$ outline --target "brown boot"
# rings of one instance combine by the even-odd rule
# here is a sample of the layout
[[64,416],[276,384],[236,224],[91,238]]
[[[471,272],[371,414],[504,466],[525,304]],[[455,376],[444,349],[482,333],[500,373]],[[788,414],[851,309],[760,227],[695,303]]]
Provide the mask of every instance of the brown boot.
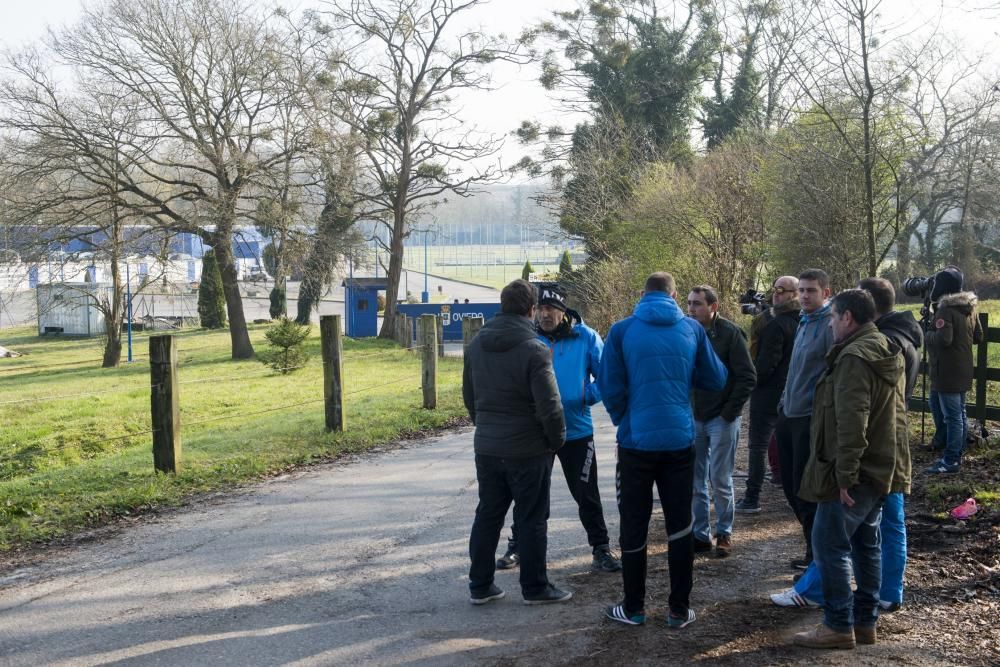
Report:
[[727,534],[717,536],[716,545],[716,556],[720,558],[728,557],[731,554],[732,550],[731,536]]
[[876,626],[872,625],[873,626],[854,626],[854,636],[856,644],[861,645],[873,645],[877,643],[877,639]]
[[855,636],[852,632],[844,633],[835,631],[824,624],[820,624],[808,631],[795,634],[793,638],[793,644],[803,647],[821,649],[855,649]]

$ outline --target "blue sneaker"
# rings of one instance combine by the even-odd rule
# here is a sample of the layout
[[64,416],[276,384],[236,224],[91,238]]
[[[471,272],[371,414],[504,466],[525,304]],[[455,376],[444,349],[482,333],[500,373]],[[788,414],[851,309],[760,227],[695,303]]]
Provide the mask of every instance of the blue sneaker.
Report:
[[669,613],[667,620],[668,627],[675,629],[680,629],[688,626],[697,618],[694,610],[689,608],[685,614],[677,615],[673,612]]
[[619,604],[607,607],[604,609],[604,615],[611,620],[625,624],[635,626],[644,624],[646,619],[645,614],[641,612],[631,614],[626,612],[623,604]]
[[948,464],[943,459],[938,461],[926,469],[924,473],[931,474],[951,474],[959,472],[960,464]]

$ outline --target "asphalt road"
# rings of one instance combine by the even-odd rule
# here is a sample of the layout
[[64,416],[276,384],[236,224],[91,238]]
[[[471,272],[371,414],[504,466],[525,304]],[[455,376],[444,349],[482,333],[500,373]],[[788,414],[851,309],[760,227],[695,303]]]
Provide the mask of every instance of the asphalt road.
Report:
[[[526,655],[556,637],[573,642],[575,655],[587,655],[592,634],[566,638],[566,629],[599,623],[599,607],[578,601],[540,607],[522,606],[516,571],[498,573],[498,583],[509,593],[505,599],[477,608],[467,602],[467,541],[477,499],[470,428],[458,432],[275,479],[235,495],[216,499],[128,528],[112,538],[86,543],[36,565],[0,575],[0,664],[13,666],[123,664],[163,665],[354,664],[491,664]],[[595,578],[620,575],[589,573],[590,551],[557,463],[554,477],[549,538],[550,579],[577,591]],[[613,484],[613,435],[606,414],[599,410],[597,443],[602,496],[611,535],[618,533]]]

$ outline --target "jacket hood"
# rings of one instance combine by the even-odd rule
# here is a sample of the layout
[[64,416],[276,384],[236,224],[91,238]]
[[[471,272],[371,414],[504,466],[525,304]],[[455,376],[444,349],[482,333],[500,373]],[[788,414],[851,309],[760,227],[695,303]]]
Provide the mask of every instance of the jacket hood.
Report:
[[685,316],[676,303],[669,295],[661,292],[651,292],[644,295],[634,309],[634,316],[639,319],[650,324],[665,326],[671,326],[683,320]]
[[939,307],[950,307],[958,309],[967,315],[971,314],[978,304],[978,299],[975,293],[971,292],[960,292],[947,295],[941,298],[939,302]]
[[791,312],[797,313],[802,309],[798,299],[794,299],[772,307],[774,315],[780,315]]
[[537,335],[532,321],[525,317],[513,314],[500,313],[488,321],[480,331],[477,337],[481,338],[483,349],[490,352],[504,352],[526,341],[535,339]]
[[833,347],[827,357],[828,365],[832,365],[835,360],[842,355],[850,355],[858,357],[865,361],[877,376],[885,382],[895,386],[904,370],[904,362],[898,346],[889,339],[879,333],[874,323],[867,323],[861,327],[845,341]]
[[922,332],[919,324],[914,317],[912,311],[894,311],[884,315],[877,320],[877,328],[884,333],[891,332],[909,340],[917,350],[922,346]]

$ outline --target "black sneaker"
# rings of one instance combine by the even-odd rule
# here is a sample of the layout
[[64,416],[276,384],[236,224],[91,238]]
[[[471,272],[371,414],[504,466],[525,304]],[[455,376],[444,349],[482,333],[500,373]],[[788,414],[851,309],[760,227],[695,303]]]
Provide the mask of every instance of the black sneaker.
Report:
[[711,539],[704,541],[694,537],[694,553],[708,553],[712,551],[713,545]]
[[758,500],[747,496],[742,499],[736,504],[735,509],[736,512],[742,514],[756,514],[762,512]]
[[519,565],[519,555],[515,549],[509,548],[504,555],[496,561],[496,568],[500,570],[507,570],[515,568]]
[[485,591],[477,592],[472,592],[470,596],[470,603],[474,605],[482,605],[494,600],[502,599],[505,595],[504,591],[494,584],[491,584],[489,588]]
[[790,566],[794,569],[801,570],[806,570],[812,562],[812,558],[803,558],[801,559],[794,559],[790,562]]
[[617,572],[621,570],[621,563],[611,552],[607,545],[594,548],[593,555],[591,570],[595,571],[604,572]]
[[525,597],[523,601],[524,605],[539,605],[557,603],[568,601],[572,598],[572,592],[561,590],[550,584],[542,593],[529,597]]

